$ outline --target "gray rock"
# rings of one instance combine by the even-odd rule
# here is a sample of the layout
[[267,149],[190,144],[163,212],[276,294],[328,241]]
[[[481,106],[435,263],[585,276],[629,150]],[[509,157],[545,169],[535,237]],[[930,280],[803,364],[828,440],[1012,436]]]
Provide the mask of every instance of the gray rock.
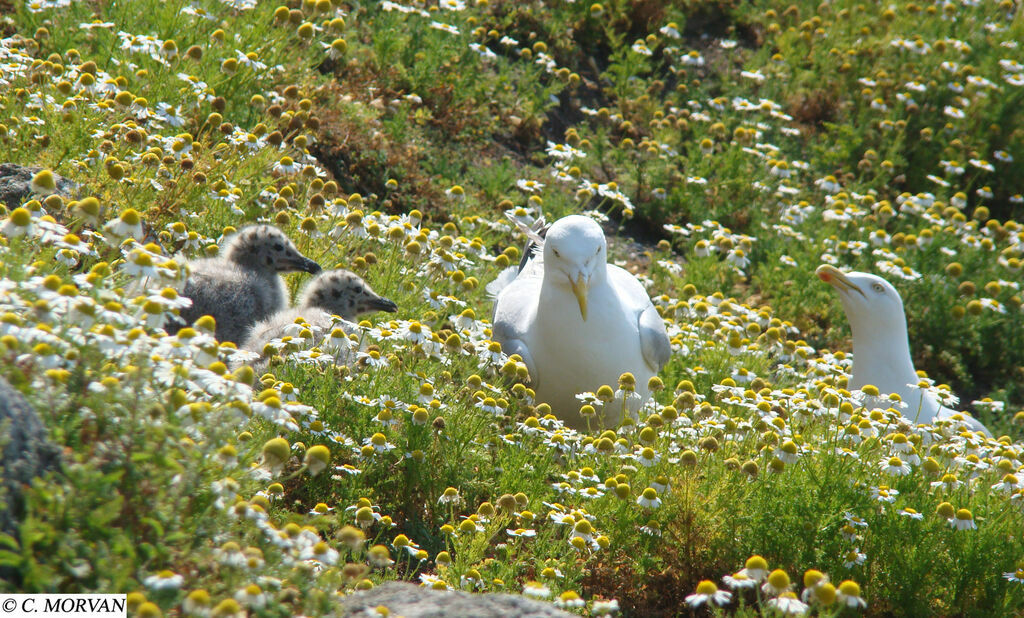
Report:
[[[29,167],[11,163],[0,163],[0,202],[4,203],[10,210],[20,206],[32,197],[31,182],[34,175],[44,168],[38,167]],[[79,189],[78,184],[57,174],[53,174],[56,181],[56,193],[66,197],[73,197]]]
[[571,618],[575,615],[560,610],[549,603],[509,594],[474,594],[458,591],[435,590],[404,582],[388,582],[370,590],[357,592],[342,599],[342,616],[367,618],[379,616],[374,608],[386,606],[392,615],[407,618],[453,618],[467,616],[478,618]]
[[36,412],[19,392],[0,376],[0,531],[10,534],[16,533],[16,524],[23,514],[24,508],[23,487],[42,474],[57,467],[60,449],[48,440],[48,431]]

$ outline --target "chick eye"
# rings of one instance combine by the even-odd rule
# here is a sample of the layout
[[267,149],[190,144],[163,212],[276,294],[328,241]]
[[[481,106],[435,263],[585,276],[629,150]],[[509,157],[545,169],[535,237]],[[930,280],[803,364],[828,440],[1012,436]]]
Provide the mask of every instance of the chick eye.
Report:
[[881,293],[884,291],[884,287],[880,284],[876,283],[872,286],[875,292]]

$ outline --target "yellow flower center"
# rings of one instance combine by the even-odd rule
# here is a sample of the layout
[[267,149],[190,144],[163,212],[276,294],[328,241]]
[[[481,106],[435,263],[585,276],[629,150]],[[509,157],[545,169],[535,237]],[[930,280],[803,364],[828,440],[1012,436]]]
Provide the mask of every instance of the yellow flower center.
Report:
[[780,569],[775,569],[768,577],[768,582],[774,589],[784,589],[789,587],[790,583],[790,579],[787,573]]

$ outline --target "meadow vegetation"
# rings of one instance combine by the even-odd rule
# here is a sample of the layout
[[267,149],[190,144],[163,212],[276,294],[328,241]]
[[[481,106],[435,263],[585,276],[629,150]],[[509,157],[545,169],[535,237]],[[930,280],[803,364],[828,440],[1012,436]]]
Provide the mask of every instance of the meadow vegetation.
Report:
[[[19,533],[0,536],[0,564],[16,575],[0,589],[32,592],[127,592],[135,615],[317,615],[331,612],[340,596],[398,578],[438,588],[525,593],[581,614],[670,615],[713,612],[734,615],[1012,615],[1024,612],[1024,442],[1024,317],[1021,296],[1024,221],[1024,14],[1012,0],[921,3],[613,0],[595,2],[260,0],[0,0],[0,161],[41,167],[25,203],[0,207],[0,374],[29,398],[64,451],[64,470],[34,485]],[[519,258],[523,239],[510,222],[587,212],[613,231],[610,256],[637,271],[666,322],[674,353],[638,420],[582,433],[567,429],[531,394],[522,364],[490,340],[487,283]],[[372,314],[348,336],[317,339],[301,328],[274,344],[267,374],[256,375],[204,320],[170,337],[162,329],[179,309],[187,259],[216,254],[221,239],[256,221],[276,224],[324,268],[351,268],[400,307],[396,315]],[[901,291],[921,384],[981,419],[999,439],[969,434],[956,419],[919,427],[849,385],[850,331],[834,292],[813,276],[819,263],[880,274]],[[81,185],[76,195],[53,195],[55,172]],[[599,408],[623,385],[612,384],[580,402]],[[293,298],[310,276],[287,276]],[[356,359],[346,367],[333,363],[346,350]]]

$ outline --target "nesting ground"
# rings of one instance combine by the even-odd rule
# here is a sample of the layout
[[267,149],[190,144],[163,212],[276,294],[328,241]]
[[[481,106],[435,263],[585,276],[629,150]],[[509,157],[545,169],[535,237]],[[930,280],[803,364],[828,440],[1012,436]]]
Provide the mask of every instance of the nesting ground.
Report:
[[[721,1],[507,2],[158,1],[0,0],[0,162],[33,167],[31,193],[0,209],[0,372],[38,411],[65,460],[62,471],[25,490],[27,507],[16,535],[0,535],[1,590],[125,593],[139,615],[318,615],[333,611],[339,597],[395,578],[463,590],[522,592],[582,614],[678,615],[716,604],[731,614],[1009,615],[1024,612],[1024,448],[1018,423],[1024,416],[1024,320],[1021,297],[1024,191],[1024,15],[1013,1],[909,3]],[[578,432],[563,428],[534,402],[520,366],[491,341],[486,284],[522,256],[510,216],[528,224],[542,213],[549,219],[586,212],[613,233],[609,258],[636,270],[665,321],[674,352],[637,423]],[[276,225],[324,269],[350,268],[400,308],[396,315],[372,315],[349,339],[300,329],[276,342],[265,376],[235,367],[233,347],[218,345],[208,321],[167,336],[163,329],[180,309],[186,260],[210,256],[233,230],[257,221]],[[917,428],[848,386],[850,331],[834,293],[813,275],[821,263],[885,276],[903,296],[915,366],[927,372],[920,385],[981,419],[999,439],[968,434],[955,420]],[[300,272],[285,277],[293,301],[310,278]],[[606,392],[580,401],[599,409]]]

